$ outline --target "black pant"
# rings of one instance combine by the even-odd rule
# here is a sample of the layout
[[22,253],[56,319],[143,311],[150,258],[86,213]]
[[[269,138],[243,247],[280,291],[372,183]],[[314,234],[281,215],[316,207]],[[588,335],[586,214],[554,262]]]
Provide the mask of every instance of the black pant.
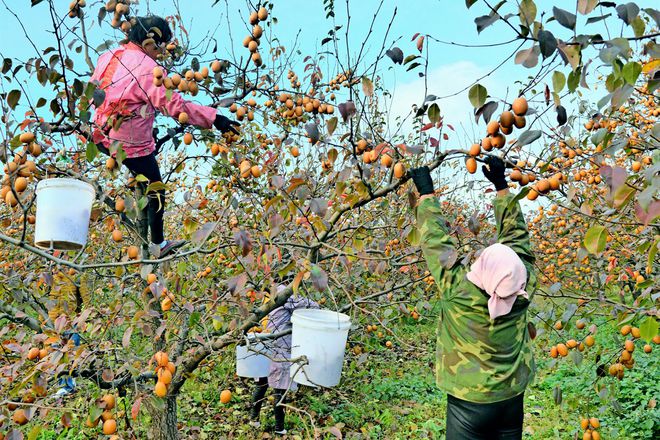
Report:
[[[165,190],[152,191],[146,195],[147,182],[138,182],[143,194],[148,196],[148,202],[145,209],[151,234],[151,239],[152,243],[159,244],[164,241],[163,224],[163,219],[165,203]],[[158,182],[163,181],[154,152],[146,156],[125,159],[123,163],[131,172],[135,176],[141,174],[148,179],[149,183]]]
[[[258,420],[261,409],[268,387],[268,381],[266,377],[257,379],[255,388],[253,392],[252,400],[251,417],[254,421]],[[284,430],[285,412],[284,407],[278,404],[282,401],[285,390],[281,389],[274,389],[275,405],[274,409],[275,423],[275,430],[280,431]]]
[[450,395],[447,396],[447,415],[446,440],[521,440],[524,414],[523,405],[524,393],[520,395],[504,401],[485,404],[469,402]]

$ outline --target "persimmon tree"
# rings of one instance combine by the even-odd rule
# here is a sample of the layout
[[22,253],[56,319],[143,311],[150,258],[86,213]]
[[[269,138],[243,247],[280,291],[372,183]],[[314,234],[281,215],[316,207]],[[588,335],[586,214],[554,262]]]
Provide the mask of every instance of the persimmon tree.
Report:
[[[514,97],[492,98],[476,77],[467,94],[484,138],[459,141],[430,85],[404,121],[389,120],[387,73],[392,68],[427,74],[430,44],[446,44],[432,35],[415,35],[400,47],[390,41],[397,14],[385,17],[379,8],[370,21],[366,41],[351,41],[351,21],[329,24],[318,53],[298,55],[277,38],[276,3],[246,4],[244,17],[229,9],[224,12],[244,24],[245,35],[231,35],[243,44],[229,56],[219,55],[211,34],[202,46],[180,11],[167,18],[177,35],[154,73],[154,84],[233,113],[242,124],[240,135],[224,135],[187,126],[185,117],[157,127],[163,182],[150,184],[146,192],[168,188],[167,236],[184,236],[190,243],[176,255],[161,258],[149,247],[141,209],[147,201],[121,166],[125,153],[117,144],[115,160],[102,155],[91,141],[93,105],[101,105],[105,94],[89,80],[95,56],[116,44],[102,41],[103,29],[114,28],[119,38],[145,10],[141,2],[109,1],[104,5],[77,0],[63,11],[52,0],[32,1],[33,10],[52,17],[52,46],[35,50],[28,59],[3,59],[2,193],[2,255],[0,310],[5,321],[2,368],[2,420],[13,439],[45,422],[72,426],[86,420],[88,430],[129,437],[142,431],[140,414],[148,412],[150,438],[178,438],[177,398],[202,364],[217,356],[224,360],[246,331],[259,329],[260,318],[300,290],[330,308],[349,312],[355,321],[382,328],[384,345],[398,344],[388,325],[397,316],[423,317],[436,290],[420,257],[406,184],[408,168],[425,164],[436,170],[443,166],[441,194],[463,255],[447,255],[447,264],[467,263],[492,235],[487,205],[476,212],[467,191],[479,184],[467,178],[484,154],[501,154],[511,166],[511,186],[522,186],[520,197],[548,202],[530,223],[537,244],[545,296],[575,298],[576,307],[539,316],[543,321],[567,323],[574,315],[607,313],[641,328],[639,337],[652,338],[657,334],[657,222],[658,205],[657,10],[588,1],[575,2],[580,15],[557,8],[541,12],[533,1],[506,2],[467,1],[470,12],[480,7],[488,14],[474,19],[479,31],[497,25],[512,33],[510,44],[519,45],[510,58],[535,72]],[[68,175],[92,183],[97,193],[90,226],[90,243],[77,253],[34,248],[35,183],[42,178]],[[73,409],[48,403],[59,377],[70,374],[91,385]],[[587,33],[592,23],[625,23],[621,36],[578,33],[577,20]],[[543,341],[576,340],[576,352],[589,335],[566,335],[557,330],[545,335]],[[387,30],[373,53],[364,50],[378,24]],[[605,85],[609,96],[593,103],[588,88]],[[630,361],[612,358],[616,376]],[[277,280],[289,275],[294,279],[277,294]],[[335,17],[334,1],[323,2],[328,19]],[[80,347],[69,341],[72,331],[82,336]],[[203,6],[217,11],[221,2]]]

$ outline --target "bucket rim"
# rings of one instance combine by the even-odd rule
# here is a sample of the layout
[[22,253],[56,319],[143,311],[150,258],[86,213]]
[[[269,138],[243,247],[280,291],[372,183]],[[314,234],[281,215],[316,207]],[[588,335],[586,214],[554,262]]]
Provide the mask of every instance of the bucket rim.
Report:
[[[293,312],[291,319],[291,323],[308,324],[312,324],[316,326],[344,329],[350,328],[351,324],[350,317],[343,313],[327,309],[298,309]],[[326,315],[333,314],[336,318],[331,320],[315,318],[313,315],[319,315],[321,314]]]
[[94,187],[90,184],[86,182],[79,179],[71,178],[49,178],[38,181],[40,182],[37,185],[36,191],[37,193],[41,190],[49,188],[61,187],[65,186],[72,187],[76,187],[76,189],[86,190],[94,195],[95,195],[95,191]]

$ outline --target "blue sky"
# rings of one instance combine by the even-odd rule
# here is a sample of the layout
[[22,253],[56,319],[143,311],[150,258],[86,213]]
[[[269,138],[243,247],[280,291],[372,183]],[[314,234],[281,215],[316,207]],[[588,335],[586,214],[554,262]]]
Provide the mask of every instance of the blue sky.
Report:
[[[463,0],[385,0],[374,25],[372,35],[364,49],[370,63],[381,47],[387,27],[396,7],[397,13],[384,46],[399,46],[406,55],[418,52],[410,38],[416,33],[427,34],[439,40],[470,44],[485,44],[505,41],[513,36],[504,23],[497,23],[477,35],[474,18],[489,12],[481,0],[468,11]],[[346,1],[335,0],[336,19],[326,19],[322,0],[276,0],[273,14],[279,22],[265,27],[265,35],[276,35],[281,43],[291,50],[294,43],[301,54],[297,60],[327,49],[319,43],[334,25],[342,25],[340,48],[345,51],[344,35],[347,21]],[[489,72],[514,50],[518,43],[495,48],[467,48],[427,41],[429,51],[428,92],[438,96],[449,95],[462,89]],[[246,23],[248,15],[247,2],[242,0],[221,0],[213,7],[213,0],[178,1],[184,21],[191,34],[192,43],[205,45],[212,36],[218,41],[218,58],[234,50],[240,56],[246,52],[240,43],[250,28]],[[25,59],[35,54],[18,22],[7,9],[7,5],[22,18],[29,31],[29,36],[41,51],[55,42],[49,31],[52,27],[46,0],[32,9],[29,0],[0,0],[0,56]],[[425,80],[418,77],[417,72],[406,72],[404,67],[393,65],[388,58],[379,63],[379,73],[383,75],[386,87],[393,92],[393,116],[408,114],[412,104],[423,101]],[[479,137],[483,127],[476,127],[470,115],[472,108],[465,92],[457,96],[441,100],[439,104],[447,122],[455,125],[460,141],[450,147],[465,146]],[[516,80],[523,81],[536,70],[517,66],[510,59],[496,72],[480,81],[493,96],[511,98],[519,92]],[[371,20],[381,2],[375,0],[349,1],[350,21],[349,51],[354,58],[362,48],[362,42],[369,31]],[[139,14],[152,13],[165,16],[174,13],[174,0],[140,0]],[[91,45],[95,46],[106,40],[118,40],[123,36],[110,28],[106,21],[100,29],[96,21],[88,30]],[[575,0],[538,0],[539,11],[546,11],[557,5],[570,10],[575,7]],[[57,11],[63,18],[68,10],[69,0],[53,0]],[[614,18],[611,25],[612,38],[619,35],[622,22]],[[570,37],[570,32],[551,22],[548,27],[561,33],[557,36]],[[88,0],[88,13],[95,16],[101,3]],[[584,31],[601,31],[607,37],[601,24],[589,25]],[[636,2],[642,7],[657,6],[657,1],[645,0]],[[513,12],[515,1],[500,12]],[[0,82],[0,88],[7,91],[15,87]],[[583,26],[586,18],[578,15],[578,27]],[[66,26],[71,26],[75,21],[65,17]],[[77,66],[82,64],[80,57],[73,56]],[[38,90],[29,85],[28,89],[38,96]],[[338,67],[331,65],[331,72],[336,73]],[[297,69],[299,76],[303,76],[302,69]],[[602,12],[614,12],[608,8]]]
[[[365,49],[370,61],[382,44],[389,21],[396,7],[397,13],[385,44],[386,48],[393,44],[401,47],[405,55],[417,52],[410,38],[416,33],[428,34],[440,40],[471,44],[492,43],[507,40],[512,35],[503,23],[498,23],[478,35],[474,23],[474,17],[487,13],[487,7],[480,1],[467,11],[463,0],[385,0],[375,23],[372,35]],[[466,48],[426,41],[429,45],[429,92],[439,96],[458,91],[499,64],[516,45],[510,45],[499,48]],[[273,14],[279,22],[265,31],[267,35],[271,32],[278,37],[281,43],[290,48],[296,40],[302,55],[313,54],[326,49],[319,44],[333,24],[345,25],[339,32],[344,37],[347,13],[345,0],[335,0],[335,20],[325,18],[322,0],[277,0]],[[231,42],[228,37],[230,25],[235,51],[240,54],[245,50],[239,44],[249,28],[245,23],[247,16],[247,2],[240,0],[223,0],[211,7],[213,0],[181,1],[183,19],[191,33],[192,43],[204,44],[210,35],[218,39],[218,56],[231,50]],[[29,7],[29,0],[3,0],[0,4],[0,19],[2,23],[0,52],[3,57],[26,58],[33,55],[33,51],[18,22],[7,9],[7,5],[22,18],[29,30],[30,37],[40,50],[53,44],[53,37],[47,31],[52,27],[46,0],[35,7]],[[423,83],[415,72],[407,72],[401,66],[384,72],[388,88],[400,89],[395,112],[423,99]],[[370,22],[380,2],[375,0],[350,1],[351,30],[349,42],[352,55],[356,56],[369,29]],[[498,71],[481,82],[494,94],[504,96],[509,86],[509,95],[518,91],[513,84],[515,79],[524,79],[531,72],[509,61]],[[460,115],[455,123],[466,120],[464,115],[470,111],[467,94],[440,102],[446,114]],[[174,13],[173,0],[141,0],[139,12],[167,15]],[[88,32],[93,47],[107,39],[114,40],[121,38],[120,33],[113,31],[106,23],[100,28],[95,22]],[[576,3],[571,0],[554,1],[538,0],[539,10],[548,10],[554,5],[572,9]],[[53,0],[58,12],[62,17],[68,9],[69,0]],[[88,0],[88,13],[95,16],[101,3]],[[652,0],[637,1],[641,7],[654,5]],[[386,59],[381,68],[393,66]],[[69,27],[74,21],[67,18],[65,22]]]

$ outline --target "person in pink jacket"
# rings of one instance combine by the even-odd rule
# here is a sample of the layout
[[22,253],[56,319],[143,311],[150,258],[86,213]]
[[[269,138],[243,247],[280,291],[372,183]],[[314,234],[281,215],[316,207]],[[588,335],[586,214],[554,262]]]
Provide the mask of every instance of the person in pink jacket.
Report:
[[[158,16],[138,17],[128,36],[128,41],[117,48],[104,53],[99,58],[91,79],[105,92],[104,102],[95,109],[93,139],[101,151],[115,156],[119,147],[123,148],[126,158],[123,162],[135,177],[142,173],[150,183],[161,181],[161,174],[156,158],[156,146],[153,134],[155,119],[158,112],[173,118],[184,112],[189,115],[189,123],[206,129],[214,127],[223,132],[231,131],[237,133],[235,127],[238,123],[216,113],[216,109],[186,101],[176,91],[168,98],[163,88],[153,84],[153,70],[158,64],[156,60],[171,39],[172,33],[166,20]],[[160,190],[148,194],[148,203],[145,208],[150,230],[152,243],[160,245],[160,257],[167,255],[184,244],[183,240],[165,240],[163,230],[165,191]],[[141,184],[146,191],[146,184]]]

